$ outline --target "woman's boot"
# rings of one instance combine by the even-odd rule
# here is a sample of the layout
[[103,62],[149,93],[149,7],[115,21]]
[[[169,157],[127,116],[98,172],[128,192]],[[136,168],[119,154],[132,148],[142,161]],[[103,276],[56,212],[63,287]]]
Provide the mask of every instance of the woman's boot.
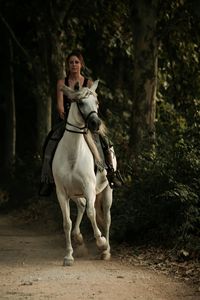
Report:
[[114,170],[113,163],[112,151],[110,147],[109,149],[106,150],[105,154],[105,158],[107,166],[107,177],[109,184],[112,189],[115,188],[121,187],[123,185],[123,181],[121,176],[118,170],[116,171]]

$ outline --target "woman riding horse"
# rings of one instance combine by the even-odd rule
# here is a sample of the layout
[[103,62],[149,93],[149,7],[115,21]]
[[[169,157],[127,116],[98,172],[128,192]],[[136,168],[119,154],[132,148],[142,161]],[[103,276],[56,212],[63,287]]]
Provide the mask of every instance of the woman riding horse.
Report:
[[[59,79],[57,83],[57,108],[59,116],[61,122],[54,128],[52,129],[47,138],[44,146],[43,157],[43,163],[42,168],[41,181],[39,193],[40,196],[49,196],[52,190],[53,185],[54,181],[52,173],[52,162],[55,151],[58,144],[64,133],[66,120],[69,112],[70,105],[70,101],[60,88],[65,85],[75,90],[77,83],[79,87],[92,87],[93,82],[82,75],[81,71],[84,67],[84,61],[82,56],[79,51],[74,51],[68,55],[67,60],[67,65],[68,69],[67,76],[63,79]],[[113,164],[111,149],[112,145],[107,136],[101,135],[99,136],[104,154],[107,171],[107,177],[111,188],[119,187],[123,184],[119,175],[118,177],[118,172],[114,171]]]
[[[113,191],[109,184],[106,176],[107,172],[105,168],[100,170],[98,167],[95,173],[95,162],[94,157],[99,158],[92,152],[88,137],[91,136],[90,142],[95,144],[91,135],[101,130],[101,121],[98,115],[98,101],[96,91],[98,84],[98,79],[90,88],[84,87],[77,90],[64,85],[61,88],[63,92],[70,99],[71,103],[64,133],[55,152],[52,164],[52,168],[56,189],[57,198],[59,202],[63,217],[63,227],[65,235],[66,245],[66,250],[63,263],[64,266],[72,266],[74,261],[73,248],[74,245],[73,240],[80,245],[84,246],[84,240],[81,231],[81,223],[85,210],[91,223],[96,244],[101,254],[101,259],[105,260],[109,260],[111,256],[109,236],[111,221],[111,215],[112,197]],[[72,200],[77,206],[77,213],[75,222],[72,222],[70,214],[70,204]],[[116,171],[116,158],[113,151],[113,157],[114,167]]]

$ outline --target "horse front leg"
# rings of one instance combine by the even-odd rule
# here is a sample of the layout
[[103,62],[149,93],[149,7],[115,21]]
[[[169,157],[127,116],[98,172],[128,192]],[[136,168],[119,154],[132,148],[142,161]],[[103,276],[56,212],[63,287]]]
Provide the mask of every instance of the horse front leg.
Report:
[[70,218],[70,207],[69,203],[70,199],[65,197],[65,195],[58,192],[57,194],[58,200],[59,201],[62,212],[63,218],[63,227],[65,235],[66,241],[66,254],[64,258],[63,265],[64,266],[70,266],[72,265],[74,261],[73,254],[73,250],[71,240],[71,234],[72,222]]
[[80,226],[86,206],[86,199],[84,198],[76,198],[72,200],[76,203],[77,207],[77,215],[76,220],[73,231],[72,232],[73,240],[74,240],[76,244],[81,245],[83,244],[83,237],[80,230]]
[[87,197],[87,215],[91,222],[92,228],[93,228],[94,236],[96,240],[96,244],[98,248],[102,250],[106,250],[108,246],[105,237],[102,236],[102,234],[97,225],[96,216],[96,212],[94,202],[95,204],[96,195],[94,192],[93,194]]

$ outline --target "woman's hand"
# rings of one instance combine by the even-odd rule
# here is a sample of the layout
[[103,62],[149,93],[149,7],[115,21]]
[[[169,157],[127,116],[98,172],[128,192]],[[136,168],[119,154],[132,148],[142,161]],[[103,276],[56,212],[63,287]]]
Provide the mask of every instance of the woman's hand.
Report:
[[60,118],[64,120],[65,118],[66,113],[65,112],[63,107],[63,109],[59,108],[58,109],[58,113]]

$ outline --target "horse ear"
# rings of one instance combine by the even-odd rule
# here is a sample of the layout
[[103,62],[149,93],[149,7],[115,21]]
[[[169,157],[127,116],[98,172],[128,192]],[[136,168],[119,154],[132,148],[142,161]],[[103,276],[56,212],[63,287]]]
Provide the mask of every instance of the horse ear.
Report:
[[64,94],[65,95],[70,99],[73,99],[75,94],[75,91],[71,88],[65,85],[62,85],[60,88],[60,89]]
[[95,92],[98,86],[99,80],[96,80],[96,82],[95,80],[93,84],[90,88],[90,90],[94,91]]
[[65,94],[67,94],[69,92],[73,91],[71,88],[65,85],[61,85],[63,86],[60,86],[60,90]]

